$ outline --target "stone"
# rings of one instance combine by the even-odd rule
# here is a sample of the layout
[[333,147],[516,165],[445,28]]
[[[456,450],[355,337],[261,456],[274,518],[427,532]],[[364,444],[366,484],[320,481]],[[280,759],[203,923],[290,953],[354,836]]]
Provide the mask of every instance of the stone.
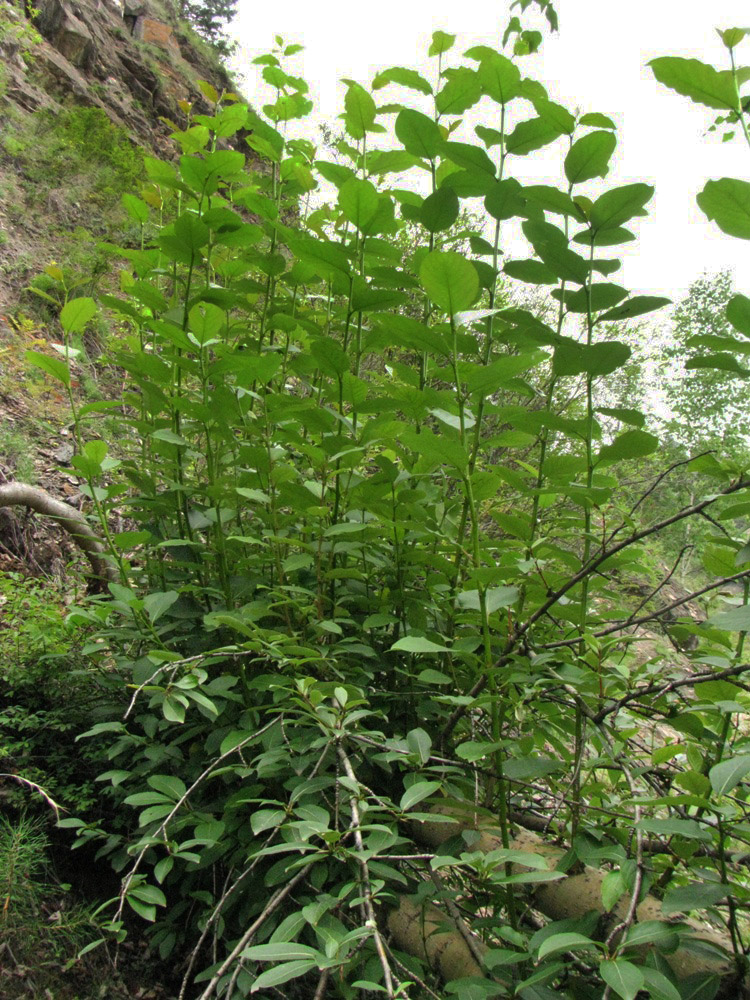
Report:
[[93,65],[96,55],[96,49],[93,38],[87,26],[60,0],[42,0],[39,9],[39,13],[35,23],[41,35],[49,41],[51,45],[75,67],[88,71]]
[[122,14],[123,18],[137,18],[148,14],[148,4],[142,0],[124,0],[122,7]]
[[144,43],[150,43],[178,55],[180,54],[179,46],[170,26],[165,23],[146,16],[139,16],[136,21],[133,36]]

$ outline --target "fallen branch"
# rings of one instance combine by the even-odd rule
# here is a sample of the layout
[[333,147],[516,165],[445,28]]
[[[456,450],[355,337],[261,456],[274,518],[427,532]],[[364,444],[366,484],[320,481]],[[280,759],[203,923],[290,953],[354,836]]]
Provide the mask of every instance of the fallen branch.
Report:
[[109,560],[107,548],[82,514],[67,504],[50,496],[45,490],[18,482],[11,482],[0,486],[0,507],[13,506],[22,506],[56,520],[86,556],[90,563],[95,577],[104,583],[116,582],[119,578],[116,569]]
[[[602,883],[607,873],[598,869],[586,868],[582,873],[570,875],[558,881],[541,883],[530,888],[532,906],[552,921],[581,918],[590,911],[598,911],[604,916],[601,892]],[[731,956],[732,947],[728,935],[712,928],[707,923],[684,917],[680,922],[692,931],[692,936],[727,953],[725,959],[707,955],[684,946],[665,957],[678,976],[683,977],[698,973],[715,973],[721,978],[724,991],[728,988],[735,992],[724,993],[738,998],[750,996],[747,984],[737,983],[735,966]],[[494,818],[468,805],[447,804],[435,812],[441,820],[415,823],[413,827],[415,838],[434,849],[466,830],[476,830],[480,836],[470,849],[486,853],[503,848],[502,841]],[[509,845],[510,849],[543,856],[553,869],[562,858],[566,848],[552,844],[528,830],[518,832]],[[640,922],[651,920],[664,921],[660,900],[647,894],[637,907],[635,917]],[[625,895],[609,914],[616,924],[627,918],[631,900]],[[390,917],[389,926],[395,935],[392,920],[400,931],[402,917]],[[454,931],[454,936],[466,947],[461,935]],[[525,871],[521,866],[513,865],[515,871]],[[431,924],[436,925],[436,918],[430,918]],[[402,903],[396,913],[402,913]],[[449,817],[454,822],[444,822]],[[447,918],[442,916],[443,925]]]

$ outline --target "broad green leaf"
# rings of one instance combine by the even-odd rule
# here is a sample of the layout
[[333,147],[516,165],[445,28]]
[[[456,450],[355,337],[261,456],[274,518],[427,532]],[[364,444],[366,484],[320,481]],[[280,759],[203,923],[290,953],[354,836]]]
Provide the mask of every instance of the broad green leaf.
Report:
[[727,319],[737,331],[747,336],[750,336],[750,299],[744,295],[740,294],[735,294],[729,301],[727,305],[726,312]]
[[652,833],[662,837],[680,836],[689,839],[695,839],[707,842],[712,840],[710,831],[696,820],[671,818],[661,819],[648,818],[640,821],[636,826],[645,832]]
[[148,222],[150,211],[148,205],[138,197],[128,193],[124,193],[121,197],[121,201],[131,219],[143,225]]
[[472,263],[456,252],[433,251],[424,258],[419,271],[420,282],[428,296],[439,308],[451,315],[469,308],[475,300],[479,290],[479,280],[477,272]]
[[662,902],[662,912],[665,917],[676,913],[706,908],[714,905],[725,898],[728,890],[726,886],[714,882],[708,883],[695,882],[689,885],[668,889]]
[[523,188],[523,196],[540,205],[545,211],[566,216],[570,216],[580,221],[584,221],[585,217],[571,197],[565,192],[549,185],[530,185]]
[[153,788],[159,792],[163,793],[176,802],[184,796],[187,790],[184,782],[178,777],[171,775],[152,775],[147,779],[147,783]]
[[546,776],[562,769],[564,765],[562,761],[548,758],[530,756],[522,758],[512,758],[506,761],[504,767],[504,774],[508,779],[521,781]]
[[407,636],[398,640],[390,647],[390,651],[399,651],[415,653],[441,653],[450,651],[448,647],[433,642],[423,637],[411,636]]
[[406,150],[414,156],[435,160],[443,140],[438,126],[432,119],[420,112],[410,109],[405,109],[398,114],[395,124],[395,132],[397,137]]
[[640,969],[630,962],[620,959],[603,961],[599,967],[599,974],[607,985],[623,1000],[634,1000],[644,984],[644,976]]
[[[488,588],[485,594],[485,601],[487,612],[491,613],[497,610],[511,606],[518,598],[518,589],[514,587],[498,587],[496,588]],[[459,607],[467,609],[480,610],[480,598],[478,590],[468,590],[458,594],[455,601]]]
[[253,982],[250,992],[254,993],[261,989],[267,989],[271,987],[275,987],[307,973],[316,967],[318,961],[300,960],[298,961],[284,962],[265,971]]
[[544,147],[559,138],[564,133],[557,124],[548,118],[537,117],[519,123],[506,138],[505,148],[507,153],[522,156]]
[[502,181],[493,184],[486,194],[484,201],[485,208],[491,216],[497,220],[503,220],[526,215],[525,201],[523,195],[521,185],[513,178],[508,178]]
[[714,973],[698,973],[688,977],[681,982],[680,995],[681,1000],[714,1000],[721,984],[718,976]]
[[539,949],[536,959],[540,961],[552,954],[563,952],[595,949],[602,946],[584,935],[572,932],[554,934],[544,940]]
[[370,181],[353,177],[343,183],[339,190],[338,204],[345,217],[360,231],[364,230],[374,219],[378,212],[379,206],[379,197],[376,189]]
[[54,357],[32,350],[25,351],[25,359],[35,367],[51,375],[66,386],[70,386],[70,373],[68,365],[61,359]]
[[511,60],[497,52],[489,52],[481,59],[478,70],[478,75],[483,91],[497,103],[504,104],[510,101],[520,93],[521,74],[519,69]]
[[579,119],[579,124],[590,127],[609,129],[615,130],[616,126],[612,119],[608,116],[600,113],[593,112],[582,115]]
[[631,926],[622,945],[623,949],[651,945],[667,953],[673,952],[679,946],[679,937],[673,925],[665,922],[654,920],[647,920]]
[[510,261],[503,266],[504,273],[513,278],[527,283],[538,284],[556,285],[559,281],[557,274],[541,261],[534,259]]
[[345,97],[345,113],[344,118],[347,129],[352,138],[362,140],[368,131],[373,131],[377,110],[375,102],[371,96],[363,86],[353,80],[346,79],[342,81],[347,84],[347,91]]
[[578,184],[593,178],[606,176],[609,168],[609,162],[616,145],[616,139],[612,132],[606,131],[594,131],[584,136],[573,144],[565,158],[564,165],[566,177],[571,184]]
[[152,592],[146,595],[143,600],[144,607],[153,625],[177,600],[179,596],[178,592],[174,591],[168,591],[166,592]]
[[392,67],[378,73],[372,83],[372,90],[380,90],[387,85],[393,83],[401,85],[428,95],[432,94],[432,88],[429,82],[415,70],[402,67]]
[[686,361],[685,366],[685,370],[710,369],[719,370],[745,377],[750,375],[750,369],[743,367],[733,354],[727,353],[718,353],[700,357],[692,358]]
[[482,90],[478,74],[475,70],[465,67],[461,67],[457,69],[445,71],[444,77],[448,80],[438,93],[435,100],[436,108],[440,115],[447,115],[456,116],[462,114],[476,103],[481,98]]
[[662,973],[655,969],[645,966],[640,967],[644,980],[644,988],[647,989],[651,1000],[683,1000],[683,996],[674,984]]
[[585,286],[575,291],[567,291],[563,292],[559,289],[552,292],[553,297],[559,301],[563,300],[567,311],[574,313],[587,313],[590,307],[593,314],[604,309],[609,309],[627,297],[628,293],[626,289],[610,283],[598,283]]
[[428,56],[435,56],[440,55],[450,50],[454,44],[457,36],[438,30],[433,32],[430,46],[428,50]]
[[441,789],[442,783],[438,781],[419,781],[408,788],[404,793],[400,800],[399,807],[402,811],[407,811],[415,805],[434,794]]
[[460,759],[470,762],[475,762],[488,756],[494,753],[502,747],[502,743],[497,742],[492,743],[468,741],[457,746],[455,752]]
[[454,190],[448,187],[440,187],[426,198],[419,210],[419,219],[428,231],[434,233],[449,229],[457,219],[460,209],[459,200]]
[[598,317],[598,321],[607,322],[631,318],[651,312],[671,304],[671,300],[667,298],[654,296],[633,296],[620,305]]
[[62,309],[60,315],[60,321],[64,331],[68,334],[81,332],[97,313],[97,306],[93,299],[88,297],[70,299]]
[[645,204],[653,197],[654,189],[650,184],[634,183],[611,189],[600,196],[594,201],[590,214],[591,226],[598,231],[619,227],[632,218],[645,214],[644,209]]
[[750,605],[742,605],[731,610],[722,612],[714,615],[708,620],[708,624],[715,627],[731,631],[750,631]]
[[647,63],[659,82],[697,103],[719,110],[736,110],[738,101],[731,71],[718,71],[713,67],[698,60],[679,57],[659,57]]
[[610,912],[627,889],[627,887],[623,873],[619,870],[614,870],[607,873],[602,880],[601,887],[601,892],[602,904],[606,912]]
[[306,945],[295,942],[277,942],[247,947],[242,952],[243,957],[252,961],[262,961],[277,962],[307,960],[316,961],[318,956],[316,950]]
[[471,171],[485,172],[494,182],[496,174],[495,164],[481,147],[467,143],[449,141],[443,144],[440,151],[442,156],[447,158],[457,165]]
[[710,220],[715,222],[722,231],[729,235],[744,239],[750,239],[750,183],[732,178],[723,178],[716,181],[708,181],[703,190],[697,197],[698,206]]
[[588,345],[562,337],[554,349],[553,369],[558,376],[572,376],[584,373],[594,377],[610,374],[625,365],[631,356],[631,350],[627,345],[617,341],[611,341]]
[[407,745],[412,752],[418,755],[422,764],[426,764],[430,757],[430,752],[432,745],[432,740],[426,731],[421,728],[417,728],[407,733],[406,740]]
[[645,424],[645,415],[639,411],[633,409],[616,407],[612,408],[606,407],[597,407],[596,412],[612,417],[624,423],[630,424],[640,428]]
[[611,444],[603,446],[595,460],[595,464],[610,464],[623,460],[638,458],[652,453],[658,449],[660,443],[658,438],[641,430],[627,431],[615,438]]

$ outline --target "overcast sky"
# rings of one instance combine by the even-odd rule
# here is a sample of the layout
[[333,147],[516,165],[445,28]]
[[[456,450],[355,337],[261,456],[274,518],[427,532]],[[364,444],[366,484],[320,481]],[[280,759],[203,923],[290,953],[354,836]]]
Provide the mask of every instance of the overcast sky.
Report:
[[[706,220],[694,202],[707,178],[750,176],[750,151],[740,138],[724,145],[716,133],[706,133],[714,114],[657,84],[645,63],[659,54],[696,57],[725,69],[727,54],[713,29],[750,25],[749,0],[719,0],[709,5],[678,0],[554,0],[560,19],[560,35],[546,35],[541,54],[522,59],[522,72],[545,83],[552,98],[572,109],[608,113],[618,124],[618,145],[606,183],[578,189],[595,196],[605,186],[644,180],[657,188],[648,217],[635,227],[640,239],[623,253],[624,267],[613,279],[638,292],[662,292],[678,299],[700,273],[730,267],[735,273],[739,289],[748,292],[750,280],[743,285],[746,243],[726,236]],[[436,63],[426,55],[432,31],[439,29],[459,35],[451,56],[457,59],[472,43],[498,46],[508,17],[509,0],[429,0],[383,0],[367,5],[349,0],[287,0],[277,6],[241,0],[232,33],[241,46],[233,65],[246,78],[245,94],[257,106],[269,96],[251,60],[272,47],[275,33],[307,47],[290,61],[289,70],[306,78],[318,112],[299,132],[317,140],[316,129],[321,120],[333,124],[342,109],[345,76],[367,85],[378,70],[393,65],[413,67],[433,81]],[[557,144],[523,158],[512,158],[519,180],[560,184],[563,148]],[[420,95],[395,86],[379,91],[382,101],[418,101]],[[467,114],[467,126],[483,122],[492,126],[490,103],[483,103]],[[738,51],[738,61],[750,63],[750,37]],[[509,256],[518,255],[519,247],[511,241],[505,248]],[[469,128],[460,138],[478,142]]]

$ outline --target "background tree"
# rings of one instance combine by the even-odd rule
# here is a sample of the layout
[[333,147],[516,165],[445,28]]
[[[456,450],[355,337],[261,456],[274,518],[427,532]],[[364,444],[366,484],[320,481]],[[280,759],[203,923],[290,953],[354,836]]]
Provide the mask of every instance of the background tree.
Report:
[[228,54],[232,45],[227,41],[225,30],[236,14],[238,0],[181,0],[181,15],[193,25],[197,32],[215,47],[221,54]]

